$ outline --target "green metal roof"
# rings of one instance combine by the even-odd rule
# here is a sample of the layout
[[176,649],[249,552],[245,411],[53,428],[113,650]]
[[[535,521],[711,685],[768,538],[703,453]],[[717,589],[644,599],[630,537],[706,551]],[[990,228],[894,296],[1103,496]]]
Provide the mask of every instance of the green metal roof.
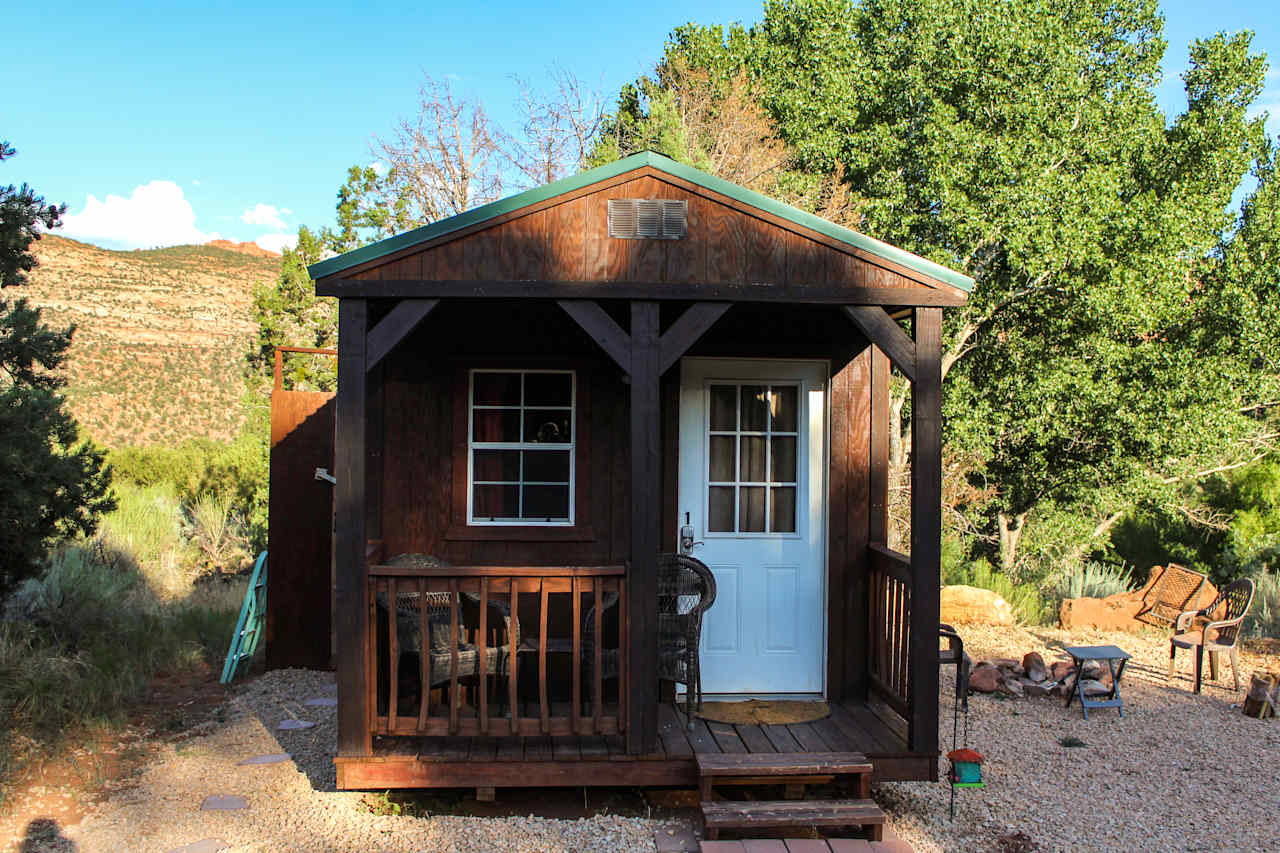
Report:
[[401,250],[611,178],[647,165],[657,170],[734,199],[966,291],[972,290],[974,280],[968,276],[909,252],[859,233],[654,152],[646,151],[473,209],[316,263],[308,267],[312,279],[321,279]]

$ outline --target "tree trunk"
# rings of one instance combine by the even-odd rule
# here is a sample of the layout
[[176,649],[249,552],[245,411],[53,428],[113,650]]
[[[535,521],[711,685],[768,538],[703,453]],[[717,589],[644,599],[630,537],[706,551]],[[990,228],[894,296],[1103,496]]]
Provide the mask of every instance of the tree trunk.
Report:
[[903,381],[890,389],[889,440],[888,501],[889,521],[886,544],[892,549],[901,551],[909,540],[910,520],[909,481],[907,466],[906,449],[910,443],[910,429],[903,421],[902,413],[910,386]]
[[1002,570],[1007,573],[1011,572],[1015,564],[1018,545],[1023,532],[1027,512],[1011,515],[1002,511],[998,515],[999,535],[1000,565]]
[[909,386],[902,382],[902,388],[893,389],[890,396],[889,427],[889,462],[891,471],[901,471],[905,465],[906,429],[903,424],[902,413],[907,398],[906,391]]

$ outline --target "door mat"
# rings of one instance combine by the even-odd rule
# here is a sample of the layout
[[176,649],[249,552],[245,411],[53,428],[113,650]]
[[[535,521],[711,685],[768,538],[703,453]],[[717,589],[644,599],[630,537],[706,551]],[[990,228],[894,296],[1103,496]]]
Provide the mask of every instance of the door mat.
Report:
[[744,701],[706,701],[697,716],[708,721],[739,725],[762,724],[766,725],[807,723],[830,716],[830,709],[826,701],[788,700],[768,700],[752,699]]

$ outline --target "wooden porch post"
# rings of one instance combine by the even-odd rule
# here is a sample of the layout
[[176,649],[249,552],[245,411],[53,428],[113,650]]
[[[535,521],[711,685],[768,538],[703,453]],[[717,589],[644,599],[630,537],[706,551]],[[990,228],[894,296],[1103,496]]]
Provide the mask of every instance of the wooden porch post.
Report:
[[939,673],[937,630],[940,610],[941,462],[941,342],[942,310],[938,308],[916,308],[914,314],[915,353],[916,371],[912,384],[911,531],[911,576],[909,716],[908,747],[915,752],[936,752],[938,748]]
[[366,339],[369,310],[365,299],[341,299],[339,310],[338,386],[335,415],[335,518],[336,606],[335,621],[337,645],[336,672],[339,700],[338,755],[343,756],[366,756],[371,754],[371,729],[369,712],[365,646],[367,641],[366,516]]
[[655,302],[632,302],[631,307],[630,423],[631,459],[631,563],[627,581],[628,607],[628,673],[629,695],[619,699],[628,703],[626,739],[627,751],[634,755],[654,751],[657,740],[657,598],[656,573],[660,539],[661,484],[660,403],[660,364],[659,305]]

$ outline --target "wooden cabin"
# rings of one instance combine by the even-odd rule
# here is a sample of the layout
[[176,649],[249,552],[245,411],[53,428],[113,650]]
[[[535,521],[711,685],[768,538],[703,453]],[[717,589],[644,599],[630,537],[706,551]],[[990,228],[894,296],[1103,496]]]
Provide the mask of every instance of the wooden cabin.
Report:
[[[312,265],[317,294],[340,299],[334,464],[335,665],[339,692],[339,786],[343,788],[695,784],[697,754],[862,752],[880,779],[936,779],[938,748],[938,615],[941,500],[940,355],[943,309],[964,304],[971,278],[653,153],[642,153]],[[686,724],[657,672],[655,568],[660,554],[684,549],[712,568],[719,591],[703,625],[700,659],[706,697],[825,697],[833,712],[822,720],[792,725]],[[888,384],[892,367],[913,383],[910,556],[887,548]],[[308,604],[274,620],[268,639],[324,655],[328,640],[299,626],[325,608],[327,584],[315,576]]]

